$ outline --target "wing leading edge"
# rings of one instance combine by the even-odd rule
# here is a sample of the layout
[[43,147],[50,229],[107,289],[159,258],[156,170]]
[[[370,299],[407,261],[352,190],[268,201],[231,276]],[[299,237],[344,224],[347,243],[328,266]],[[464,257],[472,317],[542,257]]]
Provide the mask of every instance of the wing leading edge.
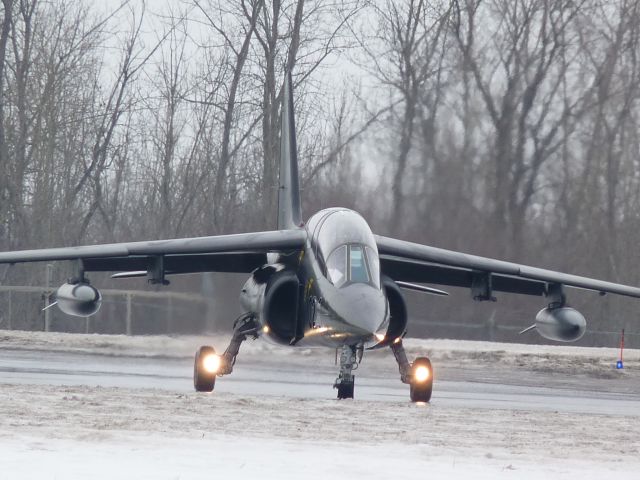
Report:
[[306,240],[306,232],[302,230],[283,230],[202,237],[122,243],[4,252],[0,252],[0,264],[63,260],[81,260],[85,271],[147,270],[157,258],[162,257],[166,273],[193,273],[209,271],[236,272],[249,272],[266,262],[266,253],[285,253],[302,248]]
[[549,295],[550,285],[562,285],[605,293],[612,293],[632,297],[640,298],[640,288],[579,276],[478,256],[428,246],[382,236],[375,236],[381,260],[382,272],[395,280],[428,283],[472,288],[478,300],[491,300],[491,290],[532,295]]

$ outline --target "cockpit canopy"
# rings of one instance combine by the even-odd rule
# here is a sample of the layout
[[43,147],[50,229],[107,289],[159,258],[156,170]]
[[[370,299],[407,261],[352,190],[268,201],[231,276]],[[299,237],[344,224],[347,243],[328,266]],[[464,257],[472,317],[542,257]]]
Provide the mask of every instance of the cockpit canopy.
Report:
[[325,275],[337,288],[352,283],[366,283],[380,288],[380,269],[376,242],[369,226],[362,216],[351,210],[340,208],[332,208],[319,212],[311,218],[306,225],[317,255],[323,267]]
[[359,244],[350,244],[337,247],[330,255],[326,263],[326,275],[329,281],[339,288],[348,283],[365,283],[372,284],[379,288],[380,284],[380,273],[379,262],[377,252],[373,251],[370,247]]

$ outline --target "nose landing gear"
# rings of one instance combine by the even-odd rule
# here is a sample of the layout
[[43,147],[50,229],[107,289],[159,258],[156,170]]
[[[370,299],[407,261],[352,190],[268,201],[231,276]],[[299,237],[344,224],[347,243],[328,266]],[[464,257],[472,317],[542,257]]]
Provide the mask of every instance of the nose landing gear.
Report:
[[354,398],[355,375],[351,374],[353,370],[357,369],[358,365],[362,358],[363,351],[363,347],[344,345],[340,355],[340,373],[334,384],[334,389],[335,387],[338,391],[337,399],[343,399]]
[[430,360],[426,357],[418,357],[411,365],[408,360],[401,339],[391,344],[390,346],[397,361],[402,382],[410,385],[410,398],[412,402],[429,402],[432,396],[433,382],[433,369]]

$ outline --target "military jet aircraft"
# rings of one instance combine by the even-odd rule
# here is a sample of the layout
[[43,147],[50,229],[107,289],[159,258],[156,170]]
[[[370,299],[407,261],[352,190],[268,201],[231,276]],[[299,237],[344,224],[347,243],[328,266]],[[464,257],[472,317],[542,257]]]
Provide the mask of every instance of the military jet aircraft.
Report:
[[245,313],[234,322],[232,340],[222,355],[217,355],[213,347],[204,345],[196,352],[194,367],[194,386],[197,391],[212,392],[217,377],[231,373],[242,342],[249,338],[264,337],[287,346],[325,346],[340,351],[340,370],[334,385],[339,399],[354,398],[354,372],[360,363],[365,349],[391,348],[398,365],[401,381],[409,385],[411,401],[429,401],[432,395],[433,371],[429,358],[419,357],[410,363],[403,347],[408,315],[402,290],[408,289],[435,295],[448,295],[444,291],[425,285],[432,284],[469,288],[475,301],[493,301],[495,291],[545,297],[547,306],[538,313],[534,324],[526,330],[535,329],[545,338],[561,341],[575,341],[585,333],[585,316],[567,305],[565,286],[640,298],[640,288],[633,287],[436,248],[373,234],[364,218],[355,211],[344,208],[329,208],[316,213],[305,224],[301,215],[291,75],[287,75],[284,85],[281,121],[280,165],[277,230],[242,234],[17,251],[0,253],[0,263],[70,260],[75,262],[75,276],[56,291],[57,305],[66,314],[89,317],[99,309],[102,295],[88,280],[85,272],[102,271],[116,272],[114,278],[146,277],[151,284],[166,285],[168,275],[203,272],[243,272],[251,274],[240,292],[240,301]]

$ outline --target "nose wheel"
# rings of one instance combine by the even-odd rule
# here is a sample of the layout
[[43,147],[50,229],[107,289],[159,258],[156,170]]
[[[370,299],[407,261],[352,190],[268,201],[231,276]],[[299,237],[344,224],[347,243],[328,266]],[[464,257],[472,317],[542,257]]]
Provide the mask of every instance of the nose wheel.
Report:
[[338,384],[334,387],[338,389],[337,399],[352,399],[354,396],[355,376],[352,376],[350,382],[345,382]]

